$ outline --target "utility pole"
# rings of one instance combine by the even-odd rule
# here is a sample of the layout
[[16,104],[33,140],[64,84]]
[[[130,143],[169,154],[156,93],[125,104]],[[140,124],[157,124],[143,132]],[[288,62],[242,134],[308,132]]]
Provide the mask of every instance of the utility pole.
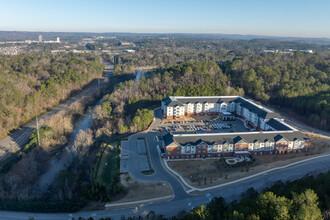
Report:
[[37,116],[36,114],[36,124],[37,134],[38,144],[40,147],[40,142],[39,129]]

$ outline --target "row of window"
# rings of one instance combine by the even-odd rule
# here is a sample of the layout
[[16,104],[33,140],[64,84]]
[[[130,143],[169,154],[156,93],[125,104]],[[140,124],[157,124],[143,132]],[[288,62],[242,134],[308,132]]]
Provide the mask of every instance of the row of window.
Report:
[[[206,147],[208,153],[224,152],[233,151],[233,146],[232,144],[228,145],[223,145],[203,146],[198,146],[197,149],[205,149],[205,150],[201,151],[202,150],[198,150],[198,153],[202,153],[200,152],[206,153],[206,151]],[[253,144],[249,144],[249,148],[245,148],[246,145],[239,145],[240,148],[235,148],[236,151],[243,150],[260,150],[258,151],[265,150],[273,150],[274,148],[274,144],[272,143],[267,143],[263,145],[262,145],[259,143],[255,143],[253,148]],[[184,154],[184,153],[188,154],[191,153],[195,153],[195,147],[189,146],[185,146],[187,147],[182,147],[183,149],[182,153]],[[281,145],[277,146],[278,149],[282,149],[287,148],[288,145]],[[303,148],[305,144],[301,144],[299,148]],[[181,147],[179,146],[175,149],[180,150],[181,150]],[[296,144],[294,148],[294,149],[298,148]]]

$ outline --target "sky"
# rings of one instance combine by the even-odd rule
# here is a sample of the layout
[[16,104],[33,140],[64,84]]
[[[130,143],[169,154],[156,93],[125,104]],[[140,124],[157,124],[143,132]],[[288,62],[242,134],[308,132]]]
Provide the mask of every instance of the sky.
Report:
[[278,36],[301,37],[325,37],[330,38],[330,0],[225,0],[135,0],[51,0],[0,0],[0,31],[13,31],[92,32],[121,32],[144,33],[210,33]]

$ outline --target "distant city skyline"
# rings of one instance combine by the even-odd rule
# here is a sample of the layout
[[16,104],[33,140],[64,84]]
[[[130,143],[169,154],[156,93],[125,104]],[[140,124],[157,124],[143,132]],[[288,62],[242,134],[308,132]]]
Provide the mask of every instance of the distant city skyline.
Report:
[[314,1],[300,0],[286,0],[268,1],[254,0],[248,1],[240,0],[232,1],[208,0],[204,1],[186,0],[177,1],[171,0],[164,1],[154,0],[139,0],[115,1],[97,0],[93,1],[79,0],[71,0],[67,1],[61,0],[53,1],[35,0],[31,1],[17,0],[0,0],[1,11],[0,16],[0,31],[82,32],[120,32],[143,33],[197,33],[256,35],[290,37],[323,37],[330,38],[330,1],[324,0]]

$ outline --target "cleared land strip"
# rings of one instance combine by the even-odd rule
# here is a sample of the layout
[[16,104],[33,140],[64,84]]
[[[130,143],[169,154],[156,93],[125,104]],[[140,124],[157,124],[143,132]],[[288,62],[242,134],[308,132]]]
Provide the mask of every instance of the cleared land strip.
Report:
[[[4,161],[8,156],[11,153],[17,152],[22,146],[28,142],[31,134],[36,128],[36,121],[34,120],[23,126],[18,130],[13,132],[9,135],[0,141],[0,163]],[[87,88],[81,92],[77,95],[71,98],[62,104],[61,104],[50,111],[43,114],[38,119],[39,126],[43,126],[48,119],[54,115],[59,113],[64,112],[69,110],[71,104],[77,101],[82,101],[91,96],[94,92],[98,91],[98,87],[103,87],[106,83],[106,78],[110,77],[109,67],[106,67],[106,71],[104,73],[104,79],[101,80],[100,85],[95,81]]]

